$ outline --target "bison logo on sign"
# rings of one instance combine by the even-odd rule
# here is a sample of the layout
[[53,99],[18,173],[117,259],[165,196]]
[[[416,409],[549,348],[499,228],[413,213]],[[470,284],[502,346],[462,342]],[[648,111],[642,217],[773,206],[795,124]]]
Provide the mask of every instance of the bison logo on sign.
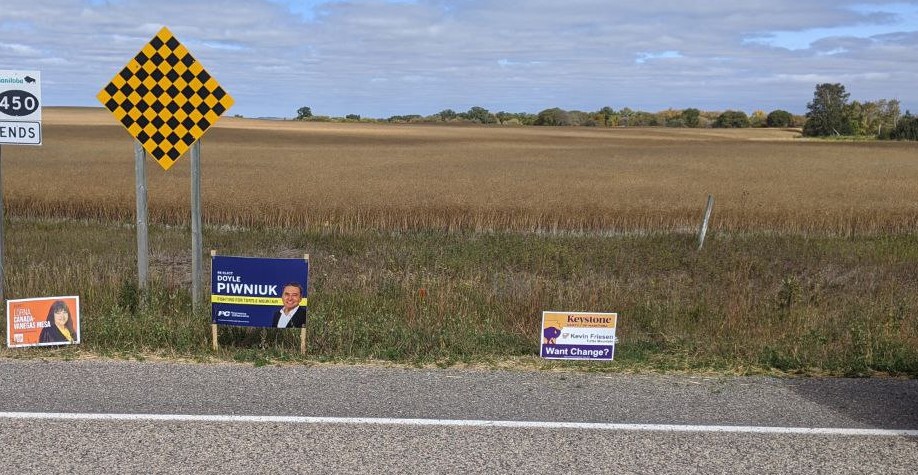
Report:
[[553,327],[548,327],[543,330],[543,335],[546,341],[544,342],[547,344],[555,344],[558,336],[560,335],[561,331],[559,328]]

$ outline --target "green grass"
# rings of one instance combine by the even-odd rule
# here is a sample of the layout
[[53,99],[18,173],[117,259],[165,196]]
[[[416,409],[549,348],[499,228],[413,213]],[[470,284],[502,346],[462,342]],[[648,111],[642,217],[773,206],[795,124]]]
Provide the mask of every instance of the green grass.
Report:
[[[511,233],[321,233],[291,229],[205,230],[205,251],[216,248],[221,254],[292,257],[311,254],[310,313],[307,356],[300,355],[298,331],[220,327],[220,351],[211,351],[209,306],[193,312],[190,294],[190,234],[186,228],[151,228],[151,284],[145,292],[136,287],[136,236],[129,226],[90,222],[13,220],[6,225],[6,299],[75,294],[81,296],[83,344],[75,348],[1,349],[0,357],[79,357],[90,355],[139,358],[160,357],[199,360],[217,359],[255,363],[335,361],[381,361],[421,365],[483,364],[618,371],[704,371],[746,373],[773,372],[859,376],[879,373],[918,377],[918,245],[917,236],[814,238],[765,235],[709,235],[703,251],[697,252],[692,236],[676,234],[606,237],[590,235],[542,235]],[[542,310],[619,312],[618,344],[614,363],[545,362],[537,357]],[[209,260],[205,259],[205,279],[209,280]]]

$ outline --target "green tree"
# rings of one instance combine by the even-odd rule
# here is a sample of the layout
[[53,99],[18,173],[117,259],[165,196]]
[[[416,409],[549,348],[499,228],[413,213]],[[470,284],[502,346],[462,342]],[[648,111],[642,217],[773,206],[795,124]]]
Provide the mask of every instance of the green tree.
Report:
[[751,127],[766,127],[767,123],[767,116],[765,112],[761,110],[755,110],[749,118],[749,122]]
[[682,111],[681,116],[682,121],[686,127],[697,128],[700,124],[700,110],[696,108],[689,108]]
[[593,113],[584,112],[582,111],[573,110],[571,111],[567,111],[570,123],[569,125],[578,126],[586,126],[595,127],[600,123],[594,117]]
[[851,132],[855,135],[864,135],[882,137],[889,134],[895,127],[900,115],[899,100],[882,100],[865,102],[853,101],[847,105],[845,111],[848,125]]
[[314,115],[313,114],[310,107],[305,106],[300,108],[297,111],[297,115],[296,119],[301,120],[312,117]]
[[437,114],[442,121],[446,122],[454,120],[458,117],[457,113],[451,109],[444,109]]
[[794,119],[792,113],[782,110],[774,110],[767,115],[766,122],[767,127],[790,127],[794,125]]
[[812,102],[807,104],[806,122],[803,128],[803,136],[819,136],[842,135],[850,133],[850,125],[846,116],[846,108],[849,95],[842,84],[838,83],[833,84],[825,83],[816,86]]
[[388,122],[397,123],[407,123],[419,121],[423,117],[416,114],[410,114],[408,115],[398,115],[390,116],[387,120]]
[[878,101],[878,117],[876,125],[877,129],[877,137],[882,138],[887,137],[896,127],[899,121],[902,116],[900,106],[900,102],[894,99],[892,100],[882,100]]
[[565,126],[572,125],[570,114],[565,110],[558,108],[551,108],[539,112],[534,125],[545,126]]
[[465,118],[472,121],[484,124],[489,124],[497,122],[492,114],[486,109],[478,106],[471,107],[465,114]]
[[516,114],[517,119],[521,125],[534,125],[537,119],[537,115],[531,113],[521,112]]
[[602,117],[603,125],[607,127],[611,125],[612,119],[615,115],[615,112],[612,107],[606,106],[598,110],[598,115]]
[[918,116],[912,116],[911,111],[906,111],[905,115],[900,118],[894,128],[889,135],[889,138],[895,140],[908,140],[913,141],[918,140]]
[[633,111],[628,121],[628,125],[641,127],[656,126],[661,125],[656,114],[644,111]]
[[746,113],[742,111],[727,110],[719,115],[712,126],[719,128],[747,128],[751,125],[749,119]]
[[632,123],[635,113],[631,108],[625,107],[619,113],[620,118],[618,123],[623,126],[629,126],[634,125]]
[[504,111],[500,111],[494,114],[494,116],[499,124],[503,124],[511,121],[516,118],[515,114],[508,112]]

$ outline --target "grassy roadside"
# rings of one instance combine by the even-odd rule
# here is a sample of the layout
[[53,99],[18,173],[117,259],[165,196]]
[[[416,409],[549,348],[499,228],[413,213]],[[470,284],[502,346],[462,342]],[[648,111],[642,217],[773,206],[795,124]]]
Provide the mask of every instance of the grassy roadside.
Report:
[[[221,351],[210,351],[209,309],[192,314],[190,295],[190,236],[186,227],[153,227],[151,237],[153,283],[147,292],[139,292],[135,282],[135,234],[129,226],[91,222],[14,220],[6,226],[6,298],[77,294],[81,296],[83,344],[76,348],[0,349],[0,357],[77,357],[84,355],[236,360],[263,363],[282,361],[384,361],[413,364],[481,364],[579,368],[606,371],[705,371],[751,373],[775,371],[805,374],[853,375],[888,374],[918,378],[918,245],[918,236],[831,238],[713,234],[699,253],[691,236],[674,234],[614,237],[496,233],[329,233],[276,229],[206,229],[204,250],[217,249],[223,254],[294,257],[311,254],[309,355],[299,356],[298,332],[236,328],[221,329]],[[620,315],[615,362],[596,364],[542,361],[536,357],[542,310],[617,311]]]

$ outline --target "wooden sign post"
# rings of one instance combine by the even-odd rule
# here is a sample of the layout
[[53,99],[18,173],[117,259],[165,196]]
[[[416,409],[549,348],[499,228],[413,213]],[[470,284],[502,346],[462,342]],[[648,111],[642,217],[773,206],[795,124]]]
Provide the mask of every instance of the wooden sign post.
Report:
[[[218,351],[219,325],[253,327],[260,328],[262,349],[267,348],[267,329],[299,328],[300,353],[305,355],[307,350],[308,294],[309,254],[303,254],[303,260],[292,258],[265,258],[234,256],[218,256],[216,250],[211,250],[211,302],[212,322],[211,327],[212,349]],[[288,309],[284,298],[286,287],[299,287],[301,294],[295,311]]]

